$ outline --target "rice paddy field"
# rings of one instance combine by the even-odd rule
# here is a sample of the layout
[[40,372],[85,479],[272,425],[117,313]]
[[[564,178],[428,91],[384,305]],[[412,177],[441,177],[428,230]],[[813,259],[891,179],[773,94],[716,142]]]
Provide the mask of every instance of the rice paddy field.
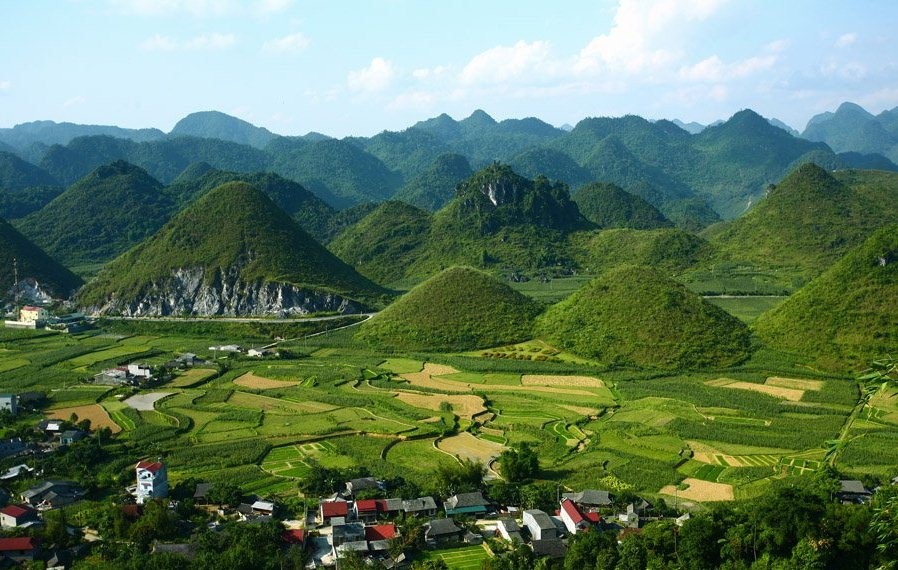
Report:
[[[898,456],[898,390],[881,391],[857,414],[858,386],[851,378],[827,375],[806,366],[801,358],[759,350],[752,360],[732,369],[687,373],[655,373],[605,369],[585,360],[571,357],[540,341],[457,354],[381,354],[353,340],[351,328],[281,344],[281,358],[260,360],[234,355],[211,354],[206,347],[216,344],[272,342],[251,328],[212,334],[205,328],[146,334],[137,325],[131,336],[118,325],[114,333],[100,329],[76,335],[0,329],[0,388],[10,392],[41,391],[48,396],[42,416],[90,418],[92,427],[111,427],[117,452],[127,464],[149,452],[168,461],[171,480],[235,481],[248,492],[295,495],[299,483],[315,464],[333,468],[359,467],[383,478],[403,477],[426,487],[439,467],[472,457],[487,463],[508,447],[527,441],[538,452],[543,477],[568,489],[603,488],[697,503],[755,497],[777,478],[811,475],[832,463],[846,475],[891,478]],[[140,390],[92,385],[92,376],[102,368],[134,362],[159,365],[186,351],[198,354],[206,362],[178,373],[167,382]],[[450,568],[479,567],[480,548],[443,551]]]

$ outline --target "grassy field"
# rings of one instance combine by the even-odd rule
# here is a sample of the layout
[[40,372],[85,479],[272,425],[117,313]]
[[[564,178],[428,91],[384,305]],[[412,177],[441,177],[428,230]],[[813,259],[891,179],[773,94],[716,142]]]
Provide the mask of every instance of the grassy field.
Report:
[[780,296],[736,296],[728,297],[716,296],[706,297],[706,300],[720,307],[747,324],[753,323],[760,315],[782,303],[788,297]]
[[483,546],[466,546],[464,547],[448,548],[425,552],[422,560],[442,560],[450,570],[479,570],[483,560],[489,558],[489,555]]
[[[122,402],[132,391],[88,384],[92,375],[112,362],[128,362],[132,357],[158,365],[184,351],[212,358],[206,347],[230,341],[229,337],[208,338],[200,328],[188,327],[181,333],[147,334],[129,337],[103,330],[74,336],[0,329],[0,385],[10,391],[40,390],[48,394],[47,412],[59,417],[90,417],[93,426],[106,425],[114,430],[129,463],[148,453],[168,460],[173,482],[191,477],[208,481],[232,480],[250,492],[292,494],[313,463],[335,468],[363,467],[379,478],[403,477],[426,487],[432,480],[437,466],[457,463],[456,456],[490,459],[506,447],[527,441],[538,452],[543,476],[570,488],[629,489],[647,495],[693,501],[756,497],[775,477],[809,475],[823,468],[826,441],[836,438],[858,399],[857,385],[849,378],[822,374],[805,365],[800,357],[760,350],[749,361],[730,369],[688,373],[666,373],[603,369],[590,362],[568,357],[540,340],[460,354],[385,354],[359,343],[350,332],[339,331],[284,344],[284,358],[262,361],[234,356],[217,359],[213,367],[190,369],[164,385],[137,393],[171,393],[146,412],[133,409]],[[836,458],[836,467],[853,476],[891,477],[898,458],[898,389],[879,393],[853,423]],[[484,358],[484,350],[512,354],[553,356],[557,361],[516,358]],[[484,550],[464,548],[458,564],[471,555],[474,568]]]

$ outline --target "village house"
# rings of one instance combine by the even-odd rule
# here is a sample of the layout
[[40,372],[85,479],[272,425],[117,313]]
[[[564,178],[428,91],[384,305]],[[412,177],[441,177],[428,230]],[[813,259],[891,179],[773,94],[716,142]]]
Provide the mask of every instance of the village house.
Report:
[[294,546],[303,549],[306,547],[306,531],[303,529],[288,529],[283,532],[281,536],[284,543],[290,546]]
[[520,533],[520,528],[515,520],[510,518],[502,518],[497,521],[497,530],[500,536],[505,540],[514,543],[514,542],[523,543],[522,537]]
[[208,503],[208,492],[212,489],[213,485],[210,483],[198,483],[196,486],[195,492],[193,496],[194,502],[197,505],[204,505]]
[[549,515],[543,511],[538,509],[532,509],[523,511],[523,523],[529,530],[531,537],[534,541],[555,539],[558,538],[558,530],[555,524]]
[[19,527],[39,521],[39,519],[37,511],[27,506],[10,504],[0,509],[0,527],[6,529]]
[[627,507],[625,512],[618,515],[619,524],[628,528],[638,528],[640,524],[640,515],[636,511],[636,505],[632,503],[626,506]]
[[581,508],[596,508],[609,507],[613,506],[614,496],[607,491],[590,489],[575,493],[564,493],[561,498],[570,500]]
[[21,475],[31,473],[35,469],[30,467],[25,464],[20,464],[10,468],[0,476],[0,480],[7,481],[13,480],[17,478]]
[[9,457],[13,457],[22,453],[29,447],[26,444],[21,438],[13,438],[6,440],[0,440],[0,459],[4,459]]
[[567,550],[567,546],[563,540],[559,538],[553,539],[533,540],[530,545],[532,550],[537,557],[548,557],[554,559],[560,559],[565,557]]
[[36,430],[43,433],[55,436],[62,432],[65,426],[65,420],[57,419],[44,419],[39,422],[36,427]]
[[384,515],[389,517],[398,515],[403,509],[403,500],[399,498],[392,498],[388,499],[377,499],[378,513],[380,515]]
[[254,515],[268,516],[272,516],[274,512],[275,508],[275,504],[273,502],[260,500],[256,500],[255,502],[251,504],[251,509]]
[[[331,528],[330,543],[333,547],[337,547],[345,543],[363,541],[365,537],[365,525],[360,522],[346,522],[344,518],[340,517],[335,517],[331,519]],[[367,543],[365,549],[367,551]]]
[[560,516],[563,523],[570,534],[576,534],[590,529],[595,524],[601,522],[601,519],[597,513],[583,513],[571,499],[564,499],[561,503]]
[[36,559],[39,553],[38,544],[36,539],[32,537],[18,537],[14,538],[0,538],[0,558],[15,562],[32,561]]
[[365,527],[365,539],[369,544],[369,549],[373,551],[386,551],[390,549],[391,541],[399,535],[394,524],[383,524],[379,525],[369,526]]
[[60,435],[60,445],[70,445],[76,442],[80,441],[84,439],[88,436],[88,432],[80,429],[71,429],[63,431]]
[[130,378],[128,374],[127,367],[115,367],[117,368],[106,369],[93,376],[95,384],[108,385],[117,386],[130,383]]
[[444,503],[444,509],[447,515],[468,514],[484,514],[489,510],[490,502],[484,498],[481,492],[475,492],[457,494],[447,499]]
[[341,518],[345,519],[348,515],[348,503],[343,500],[337,500],[333,501],[322,501],[319,506],[319,513],[322,524],[326,525],[331,524],[331,520],[335,518]]
[[376,500],[372,499],[368,499],[364,500],[356,500],[353,505],[353,511],[356,519],[366,522],[371,522],[377,520],[378,510],[378,505]]
[[420,497],[416,499],[406,500],[402,500],[402,509],[406,515],[429,517],[435,516],[437,512],[437,506],[433,497],[428,496],[426,497]]
[[461,541],[464,531],[456,525],[452,519],[448,518],[444,519],[434,519],[427,523],[425,527],[425,540],[430,545],[436,545],[453,543]]
[[862,482],[857,480],[840,480],[840,489],[836,495],[839,501],[844,504],[860,504],[869,502],[872,497],[872,492],[865,488]]
[[137,485],[135,491],[136,500],[138,504],[142,504],[149,500],[160,498],[164,498],[168,496],[168,488],[167,471],[165,466],[162,462],[156,461],[139,461],[135,467]]
[[57,480],[47,480],[27,490],[20,495],[21,501],[32,507],[42,510],[56,508],[70,504],[78,500],[84,496],[85,492],[75,483],[71,481]]
[[18,396],[14,394],[0,394],[0,410],[8,410],[14,417],[18,411]]
[[374,478],[372,477],[365,477],[363,478],[353,479],[345,483],[346,489],[345,494],[353,497],[358,493],[365,491],[378,491],[383,490],[383,485]]

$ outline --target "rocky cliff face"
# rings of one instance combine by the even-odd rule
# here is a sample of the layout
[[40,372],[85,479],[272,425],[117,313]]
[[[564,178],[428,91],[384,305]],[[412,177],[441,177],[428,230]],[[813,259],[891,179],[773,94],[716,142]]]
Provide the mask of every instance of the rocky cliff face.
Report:
[[366,309],[361,304],[331,292],[276,282],[247,282],[240,279],[238,270],[234,268],[224,274],[218,272],[208,280],[202,268],[175,270],[169,278],[150,284],[137,298],[125,299],[114,296],[103,304],[82,308],[89,314],[104,314],[128,316],[233,316],[304,315],[317,312],[357,313]]

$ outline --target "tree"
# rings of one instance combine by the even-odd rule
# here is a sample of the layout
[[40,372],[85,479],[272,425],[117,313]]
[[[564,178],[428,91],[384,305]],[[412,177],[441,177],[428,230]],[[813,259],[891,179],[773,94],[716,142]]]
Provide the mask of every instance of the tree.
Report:
[[220,505],[235,506],[241,502],[243,495],[242,490],[235,484],[227,482],[220,482],[213,485],[210,489],[207,495],[207,499],[211,502]]
[[504,451],[499,455],[499,462],[502,474],[505,479],[510,482],[519,482],[531,479],[538,473],[539,467],[537,454],[531,449],[530,445],[525,442],[520,444],[515,448]]
[[643,570],[646,566],[646,549],[641,535],[635,534],[631,534],[622,542],[618,549],[619,560],[614,570]]
[[677,552],[680,562],[688,568],[701,569],[713,569],[720,566],[720,547],[718,543],[723,537],[723,529],[717,527],[709,517],[701,515],[690,518],[682,527],[679,532],[679,543]]
[[890,493],[888,497],[877,497],[871,524],[871,529],[875,534],[877,542],[876,550],[880,563],[880,568],[884,570],[893,570],[898,568],[898,494]]
[[412,564],[412,570],[449,570],[447,565],[441,558],[436,560],[427,560],[417,561]]
[[475,491],[483,487],[483,479],[486,473],[486,467],[478,461],[467,459],[462,459],[460,464],[441,465],[437,470],[437,476],[439,488],[439,494],[446,496],[454,495],[458,493]]

